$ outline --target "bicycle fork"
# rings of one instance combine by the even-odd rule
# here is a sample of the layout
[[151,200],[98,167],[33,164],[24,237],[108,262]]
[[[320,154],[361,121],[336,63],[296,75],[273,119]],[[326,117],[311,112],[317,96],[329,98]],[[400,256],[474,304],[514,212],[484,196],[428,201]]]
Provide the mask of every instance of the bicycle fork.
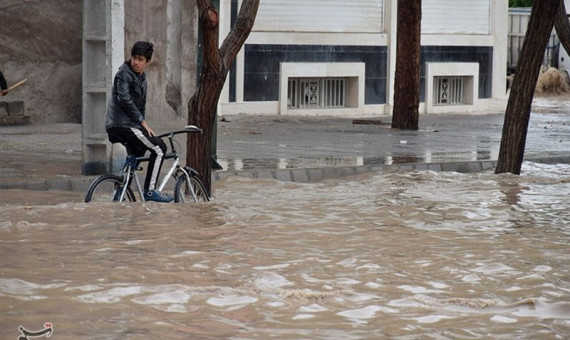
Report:
[[189,190],[195,203],[196,202],[198,201],[196,192],[195,188],[192,183],[191,178],[191,173],[193,178],[194,174],[195,176],[195,171],[191,168],[186,167],[180,169],[185,177],[186,177],[186,182],[187,186],[185,189]]
[[129,156],[126,161],[125,168],[124,166],[123,173],[127,175],[123,178],[123,183],[118,200],[119,202],[123,202],[128,187],[130,187],[131,182],[134,177],[136,184],[140,196],[142,201],[146,201],[142,188],[140,184],[139,179],[135,172],[135,171],[138,166],[135,156]]
[[179,171],[183,173],[181,174],[186,177],[187,181],[187,188],[192,194],[194,201],[197,201],[197,196],[193,186],[190,179],[190,173],[187,169],[180,166],[180,159],[176,158],[169,170],[164,176],[158,188],[159,191],[163,191],[166,184],[171,176],[175,179],[179,176],[174,176],[175,171]]

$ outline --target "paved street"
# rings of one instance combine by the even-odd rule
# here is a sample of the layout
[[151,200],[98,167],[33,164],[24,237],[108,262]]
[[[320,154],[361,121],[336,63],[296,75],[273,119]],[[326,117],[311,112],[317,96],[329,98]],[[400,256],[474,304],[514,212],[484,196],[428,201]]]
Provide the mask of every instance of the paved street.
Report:
[[[480,170],[479,165],[492,166],[498,155],[503,121],[503,113],[421,115],[419,131],[401,131],[390,128],[390,116],[344,118],[327,116],[317,117],[250,116],[246,115],[220,117],[218,122],[217,157],[224,170],[217,172],[214,179],[236,174],[254,177],[271,177],[284,180],[309,181],[366,171],[381,170],[385,167],[396,166],[402,169],[465,170]],[[44,181],[74,181],[82,184],[76,187],[80,191],[90,179],[80,175],[81,163],[81,126],[77,124],[53,124],[0,127],[0,156],[3,161],[0,170],[0,187],[7,188],[19,187],[45,189]],[[525,158],[530,159],[562,158],[567,160],[570,156],[570,112],[565,101],[544,98],[534,109],[528,131]],[[184,121],[150,122],[156,132],[163,132],[186,125]],[[472,162],[481,163],[476,166],[461,166]],[[66,190],[72,189],[72,184],[64,184]],[[181,147],[184,155],[185,142],[181,140]],[[311,168],[309,173],[301,172]]]

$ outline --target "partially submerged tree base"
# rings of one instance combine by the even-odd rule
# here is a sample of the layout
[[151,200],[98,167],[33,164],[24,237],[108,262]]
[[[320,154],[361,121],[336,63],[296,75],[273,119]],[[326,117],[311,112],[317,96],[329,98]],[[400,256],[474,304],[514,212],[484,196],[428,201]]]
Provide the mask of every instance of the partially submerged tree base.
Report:
[[188,124],[195,125],[203,129],[203,134],[189,134],[187,145],[187,163],[199,172],[207,191],[211,196],[211,157],[212,159],[211,148],[218,101],[228,73],[235,58],[252,30],[259,5],[259,0],[244,0],[241,7],[236,23],[224,41],[222,45],[218,50],[219,16],[217,10],[212,5],[210,0],[197,0],[202,35],[203,51],[202,71],[200,76],[197,90],[188,103]]
[[563,1],[541,0],[535,0],[532,9],[527,30],[517,65],[516,74],[513,83],[506,110],[498,161],[495,174],[508,172],[519,175],[521,171],[533,97],[543,57],[554,23],[555,18]]

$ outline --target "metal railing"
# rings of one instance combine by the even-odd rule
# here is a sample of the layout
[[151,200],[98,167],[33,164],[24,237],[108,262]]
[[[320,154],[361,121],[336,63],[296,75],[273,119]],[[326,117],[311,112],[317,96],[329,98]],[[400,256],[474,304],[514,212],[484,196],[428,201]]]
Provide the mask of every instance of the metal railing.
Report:
[[347,107],[347,78],[290,78],[288,81],[288,108],[293,109],[333,108],[338,108]]
[[464,94],[465,88],[464,84],[465,80],[464,77],[434,77],[434,105],[460,105],[465,104],[465,98]]

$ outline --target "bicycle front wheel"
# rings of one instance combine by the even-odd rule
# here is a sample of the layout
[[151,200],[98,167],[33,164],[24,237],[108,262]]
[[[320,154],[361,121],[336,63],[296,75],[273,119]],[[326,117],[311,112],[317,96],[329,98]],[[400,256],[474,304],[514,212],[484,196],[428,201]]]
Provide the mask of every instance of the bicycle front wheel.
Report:
[[178,177],[176,182],[175,189],[175,203],[195,202],[196,203],[202,202],[206,202],[210,200],[209,196],[203,184],[200,179],[194,176],[190,176],[188,182],[188,176],[183,175]]
[[[120,176],[107,174],[109,175],[103,175],[96,179],[90,186],[85,198],[85,202],[119,202],[119,196],[121,192],[123,184],[123,180]],[[136,200],[135,196],[131,188],[128,186],[122,201],[135,202]]]

